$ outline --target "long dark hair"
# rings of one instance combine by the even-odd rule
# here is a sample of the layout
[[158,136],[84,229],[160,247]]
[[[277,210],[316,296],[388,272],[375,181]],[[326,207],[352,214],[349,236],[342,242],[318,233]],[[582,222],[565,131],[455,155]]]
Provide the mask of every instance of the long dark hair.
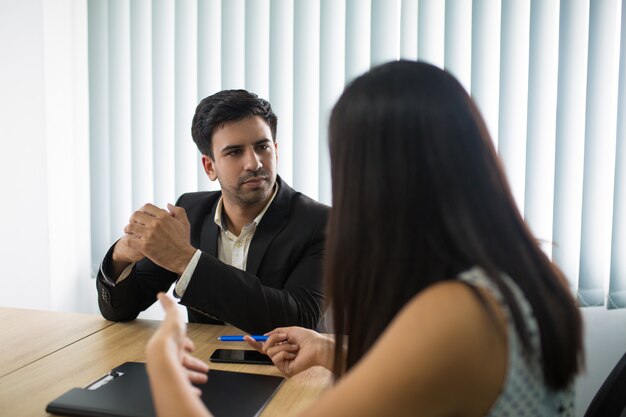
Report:
[[[339,377],[362,357],[401,308],[416,294],[433,283],[455,279],[460,272],[474,266],[481,266],[502,292],[512,312],[515,327],[527,355],[530,350],[529,334],[512,293],[502,280],[501,273],[509,275],[521,289],[531,305],[539,325],[544,378],[548,386],[557,389],[569,385],[582,365],[581,316],[561,272],[540,249],[516,207],[502,168],[484,123],[474,103],[457,80],[447,72],[426,63],[396,61],[376,67],[352,82],[345,90],[332,111],[329,129],[333,200],[329,221],[325,267],[327,295],[333,307],[333,317],[337,339],[335,357],[335,375]],[[347,357],[341,355],[341,345],[348,344]]]

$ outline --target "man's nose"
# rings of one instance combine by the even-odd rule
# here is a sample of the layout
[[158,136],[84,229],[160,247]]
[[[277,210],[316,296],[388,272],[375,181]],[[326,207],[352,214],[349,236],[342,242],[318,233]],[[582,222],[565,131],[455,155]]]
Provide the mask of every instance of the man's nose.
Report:
[[254,151],[254,150],[248,150],[246,151],[245,162],[245,169],[249,171],[256,171],[262,167],[262,165],[260,157]]

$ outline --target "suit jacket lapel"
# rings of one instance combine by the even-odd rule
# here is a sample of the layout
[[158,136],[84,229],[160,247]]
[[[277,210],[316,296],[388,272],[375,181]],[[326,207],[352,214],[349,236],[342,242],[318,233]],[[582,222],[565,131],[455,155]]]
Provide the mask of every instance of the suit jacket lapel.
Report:
[[267,250],[272,241],[288,222],[290,212],[291,200],[294,193],[293,189],[283,182],[281,178],[277,176],[277,181],[279,188],[277,195],[258,225],[251,242],[247,258],[246,271],[256,275]]
[[213,205],[212,208],[205,218],[202,225],[200,248],[203,252],[206,252],[212,255],[217,257],[217,246],[219,231],[218,227],[214,221],[218,198]]

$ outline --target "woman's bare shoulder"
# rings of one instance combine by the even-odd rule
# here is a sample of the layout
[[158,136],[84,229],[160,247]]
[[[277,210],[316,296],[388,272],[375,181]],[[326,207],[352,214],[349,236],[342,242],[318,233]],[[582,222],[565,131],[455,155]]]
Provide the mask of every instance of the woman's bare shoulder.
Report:
[[[384,415],[379,413],[402,415],[442,416],[450,415],[469,416],[484,415],[497,398],[505,379],[507,357],[504,316],[496,302],[488,293],[484,294],[487,303],[495,308],[496,316],[490,315],[473,290],[461,282],[453,281],[435,284],[421,292],[408,302],[365,356],[340,382],[325,400],[330,400],[326,405],[343,409],[341,415]],[[340,404],[340,397],[359,399],[358,406],[354,401]],[[329,412],[330,408],[319,407],[318,411]]]

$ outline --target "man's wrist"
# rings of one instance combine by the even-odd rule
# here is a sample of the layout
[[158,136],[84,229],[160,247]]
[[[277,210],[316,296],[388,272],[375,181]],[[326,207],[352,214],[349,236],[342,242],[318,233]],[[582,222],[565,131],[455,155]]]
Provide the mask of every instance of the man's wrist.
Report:
[[127,260],[120,257],[118,249],[119,239],[111,248],[105,257],[101,266],[102,273],[112,282],[116,282],[117,280],[123,272],[132,262]]
[[109,277],[115,282],[125,270],[130,265],[136,261],[129,258],[120,253],[118,246],[122,243],[120,243],[121,239],[114,244],[112,249],[110,258],[109,267],[107,272],[109,272]]
[[185,269],[180,275],[175,287],[174,295],[178,298],[182,298],[184,295],[187,287],[192,276],[199,261],[200,257],[202,253],[198,248],[192,256]]
[[177,258],[173,267],[173,272],[177,273],[178,275],[182,275],[196,253],[197,249],[191,246],[183,250],[181,254]]

